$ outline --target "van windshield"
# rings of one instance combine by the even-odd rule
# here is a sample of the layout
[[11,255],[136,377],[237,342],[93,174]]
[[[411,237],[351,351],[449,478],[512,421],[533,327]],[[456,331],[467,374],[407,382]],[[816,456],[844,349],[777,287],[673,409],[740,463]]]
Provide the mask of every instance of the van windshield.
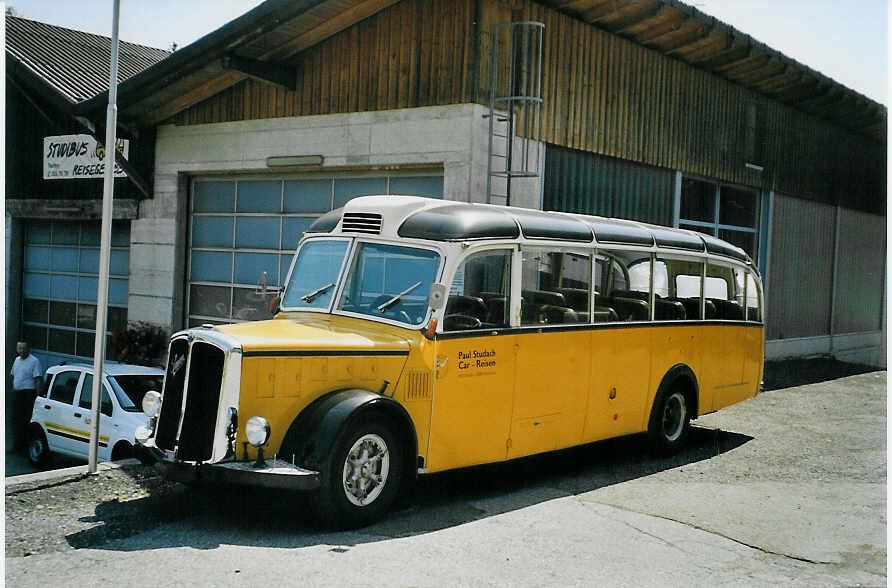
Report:
[[361,243],[354,260],[338,308],[344,311],[384,318],[420,326],[427,314],[430,289],[436,278],[440,257],[438,253],[428,250],[372,243]]
[[285,291],[282,303],[282,308],[308,308],[327,309],[337,288],[336,285],[349,243],[345,240],[320,240],[307,242],[301,247]]

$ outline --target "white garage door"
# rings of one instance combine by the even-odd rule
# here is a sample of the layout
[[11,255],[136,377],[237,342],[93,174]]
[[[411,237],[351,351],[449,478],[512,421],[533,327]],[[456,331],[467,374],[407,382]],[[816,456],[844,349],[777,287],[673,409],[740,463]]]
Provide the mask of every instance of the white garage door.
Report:
[[189,326],[256,320],[270,317],[269,302],[276,295],[286,276],[297,243],[304,231],[316,218],[358,196],[374,194],[409,194],[443,198],[443,177],[434,171],[380,175],[326,176],[272,179],[252,177],[226,179],[202,178],[193,181],[189,238],[187,305]]

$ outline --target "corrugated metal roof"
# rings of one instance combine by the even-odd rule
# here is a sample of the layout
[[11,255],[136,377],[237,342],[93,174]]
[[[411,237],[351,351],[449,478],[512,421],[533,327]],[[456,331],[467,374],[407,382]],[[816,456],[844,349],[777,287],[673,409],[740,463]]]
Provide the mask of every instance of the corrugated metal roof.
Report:
[[[107,91],[110,61],[110,38],[98,35],[50,25],[29,19],[6,15],[6,47],[7,55],[18,61],[54,88],[69,101],[77,103]],[[122,82],[170,55],[168,51],[120,41],[118,81]]]

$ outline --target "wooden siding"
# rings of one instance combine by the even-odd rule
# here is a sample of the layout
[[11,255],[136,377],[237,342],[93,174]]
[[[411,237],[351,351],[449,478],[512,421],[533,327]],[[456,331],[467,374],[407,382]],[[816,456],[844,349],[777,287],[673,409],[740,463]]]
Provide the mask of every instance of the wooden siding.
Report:
[[[850,132],[686,64],[528,0],[404,0],[297,55],[297,91],[291,92],[249,79],[176,115],[170,122],[188,124],[404,108],[486,100],[487,58],[491,25],[512,20],[533,20],[545,23],[543,128],[540,140],[558,145],[713,178],[722,181],[779,191],[829,203],[843,201],[851,207],[885,214],[885,145]],[[746,166],[747,108],[757,104],[762,129],[764,172],[753,171]]]
[[294,60],[297,73],[296,90],[292,92],[272,85],[248,79],[174,116],[171,122],[179,124],[199,124],[240,120],[383,110],[473,102],[474,98],[472,87],[475,0],[406,0],[387,8],[299,54]]

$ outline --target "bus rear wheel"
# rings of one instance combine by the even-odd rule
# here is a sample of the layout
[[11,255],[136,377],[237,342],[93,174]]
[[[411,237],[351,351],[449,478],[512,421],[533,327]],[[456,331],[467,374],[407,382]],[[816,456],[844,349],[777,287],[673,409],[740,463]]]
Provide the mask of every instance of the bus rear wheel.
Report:
[[690,429],[690,415],[685,394],[681,388],[676,386],[660,394],[655,402],[649,423],[648,432],[651,448],[657,455],[672,455],[678,452],[683,445]]

